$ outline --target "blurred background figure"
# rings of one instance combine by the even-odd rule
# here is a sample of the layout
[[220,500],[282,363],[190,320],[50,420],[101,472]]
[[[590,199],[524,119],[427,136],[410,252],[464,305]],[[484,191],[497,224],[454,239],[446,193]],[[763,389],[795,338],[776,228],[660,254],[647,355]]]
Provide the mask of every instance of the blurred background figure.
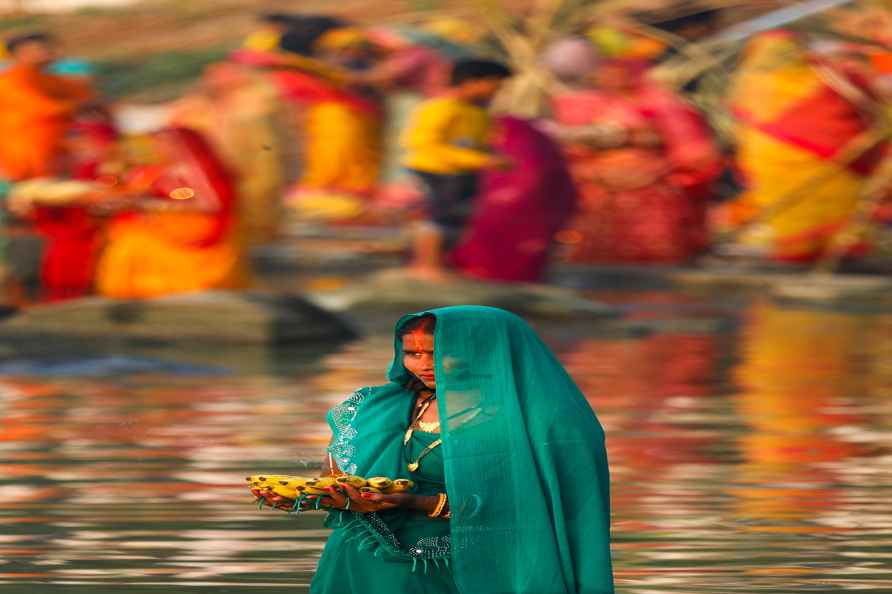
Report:
[[[91,177],[88,164],[95,156],[91,149],[106,145],[113,132],[107,113],[92,104],[96,96],[89,64],[82,61],[60,59],[56,40],[48,33],[34,32],[11,37],[6,41],[8,64],[0,76],[0,176],[12,183],[48,177],[84,179]],[[43,206],[27,210],[26,218],[45,242],[39,261],[40,297],[53,300],[83,296],[91,291],[93,266],[99,239],[97,222],[82,208],[75,205]]]
[[[883,138],[866,138],[875,122],[875,99],[866,81],[857,73],[807,52],[795,34],[785,31],[773,31],[760,35],[749,43],[735,78],[729,101],[736,120],[737,163],[747,190],[724,210],[723,223],[728,226],[748,225],[740,237],[744,243],[764,250],[774,259],[791,262],[812,262],[828,254],[836,237],[846,226],[861,201],[862,188],[881,155]],[[858,238],[851,238],[844,249],[852,255],[863,254],[868,247]]]
[[588,40],[582,38],[564,41],[548,53],[554,73],[567,81],[571,88],[553,98],[554,132],[564,140],[573,175],[581,195],[580,210],[562,239],[569,245],[569,259],[576,262],[680,263],[690,261],[707,247],[706,207],[710,186],[721,171],[721,158],[704,118],[675,94],[646,79],[647,62],[630,59],[600,60]]
[[56,41],[47,33],[31,33],[10,38],[6,43],[11,63],[0,75],[0,170],[6,179],[17,180],[48,176],[57,173],[65,152],[64,140],[67,129],[71,124],[75,115],[95,94],[87,81],[48,73],[47,69],[57,58]]
[[515,282],[537,282],[542,280],[550,259],[556,234],[568,223],[577,206],[577,193],[560,147],[532,122],[513,117],[500,117],[495,121],[492,148],[495,154],[502,155],[511,163],[511,168],[483,170],[480,186],[468,227],[457,247],[449,254],[449,262],[464,274],[480,279]]
[[194,129],[206,139],[234,177],[239,201],[237,217],[241,236],[248,245],[263,245],[274,241],[280,232],[283,213],[282,196],[298,165],[294,148],[288,145],[296,143],[296,135],[289,125],[293,116],[279,99],[276,87],[262,73],[229,61],[211,65],[205,71],[198,86],[174,104],[170,118],[171,126]]
[[[76,203],[66,204],[35,204],[31,213],[35,229],[45,240],[41,266],[42,300],[56,301],[81,297],[92,293],[94,283],[96,262],[103,240],[104,217],[98,216],[88,206]],[[112,123],[101,117],[82,116],[69,130],[66,139],[69,162],[66,173],[68,177],[87,182],[101,181],[106,186],[116,184],[103,171],[104,164],[114,157],[119,139],[118,133]],[[101,191],[101,187],[95,187],[92,191]]]
[[449,91],[420,105],[414,114],[403,138],[403,145],[407,152],[403,165],[416,175],[423,188],[427,205],[428,221],[415,227],[412,270],[415,275],[434,280],[442,279],[444,252],[454,245],[464,229],[478,191],[480,171],[487,168],[507,168],[514,165],[503,156],[494,155],[490,150],[491,124],[487,108],[504,80],[510,76],[508,68],[498,62],[483,60],[467,60],[456,63],[452,71]]
[[299,181],[289,191],[287,201],[300,217],[328,219],[349,219],[362,213],[365,202],[374,191],[380,168],[381,154],[380,139],[383,111],[374,97],[350,85],[344,63],[327,63],[322,56],[336,54],[356,42],[361,33],[348,27],[343,21],[331,17],[310,15],[297,18],[282,36],[278,48],[273,52],[240,51],[233,57],[238,62],[263,69],[268,78],[278,89],[280,98],[293,107],[294,125],[301,147],[301,169]]
[[208,144],[197,132],[183,128],[171,128],[156,133],[145,139],[141,159],[131,166],[126,177],[126,194],[136,197],[134,201],[120,206],[121,211],[108,226],[106,243],[97,267],[97,290],[101,295],[112,298],[135,299],[206,290],[239,288],[247,285],[246,262],[235,219],[238,211],[234,180]]

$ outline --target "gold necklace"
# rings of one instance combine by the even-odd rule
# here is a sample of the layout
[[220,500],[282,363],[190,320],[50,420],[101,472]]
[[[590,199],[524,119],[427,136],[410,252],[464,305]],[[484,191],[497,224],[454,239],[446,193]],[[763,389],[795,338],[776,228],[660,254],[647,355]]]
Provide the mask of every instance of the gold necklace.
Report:
[[422,401],[421,403],[416,405],[417,411],[414,415],[404,436],[403,442],[405,446],[407,444],[413,435],[415,426],[428,409],[432,401],[436,398],[436,394],[433,393]]
[[423,450],[419,455],[414,462],[410,462],[407,466],[409,471],[413,472],[417,471],[420,465],[420,461],[427,455],[436,448],[442,444],[442,439],[438,438]]
[[[421,423],[420,419],[428,409],[432,401],[436,399],[436,394],[434,393],[417,406],[418,410],[411,422],[404,436],[404,446],[408,444],[414,432],[416,424],[423,431],[429,431]],[[416,472],[420,466],[420,460],[427,455],[437,447],[442,444],[442,439],[437,439],[425,448],[413,462],[409,462],[407,467],[410,472]],[[428,426],[435,424],[434,429],[439,427],[439,422],[426,424]]]
[[440,425],[440,421],[428,422],[418,420],[416,424],[420,430],[424,432],[431,433],[435,432],[439,429]]

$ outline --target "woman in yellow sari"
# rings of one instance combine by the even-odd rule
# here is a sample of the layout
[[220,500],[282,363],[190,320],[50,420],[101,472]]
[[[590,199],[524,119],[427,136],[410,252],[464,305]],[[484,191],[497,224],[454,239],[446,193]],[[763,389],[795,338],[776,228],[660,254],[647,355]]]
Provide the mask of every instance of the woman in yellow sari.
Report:
[[743,237],[744,243],[765,248],[775,259],[796,262],[814,261],[834,248],[835,237],[845,229],[857,207],[865,179],[875,165],[878,147],[868,146],[850,159],[851,147],[859,143],[871,126],[870,113],[858,99],[869,100],[860,84],[839,71],[809,59],[793,34],[775,30],[755,38],[748,47],[732,88],[731,107],[736,119],[737,161],[747,189],[743,195],[726,207],[721,219],[730,226],[758,221]]
[[246,283],[243,254],[235,224],[236,198],[232,178],[199,134],[184,128],[171,128],[155,134],[151,139],[159,157],[158,162],[133,169],[130,174],[128,189],[157,197],[141,199],[141,209],[118,216],[109,226],[106,243],[97,268],[97,290],[105,297],[132,299],[161,297],[171,294],[243,287]]
[[267,69],[268,75],[285,101],[295,107],[296,123],[302,142],[302,170],[300,179],[289,193],[288,201],[300,215],[328,219],[350,219],[362,214],[364,200],[374,192],[381,167],[382,156],[381,141],[382,111],[377,102],[346,83],[346,71],[339,65],[333,65],[321,59],[320,55],[336,51],[365,40],[361,33],[353,29],[341,27],[308,31],[296,28],[283,35],[278,52],[237,51],[232,58],[237,62]]

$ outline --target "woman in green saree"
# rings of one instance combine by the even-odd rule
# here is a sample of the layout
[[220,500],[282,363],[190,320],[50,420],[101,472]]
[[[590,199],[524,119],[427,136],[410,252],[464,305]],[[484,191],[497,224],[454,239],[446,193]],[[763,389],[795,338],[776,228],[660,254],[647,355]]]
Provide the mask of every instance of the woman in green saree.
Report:
[[327,524],[333,528],[311,586],[310,594],[605,594],[614,592],[609,542],[609,480],[603,430],[585,398],[553,354],[523,320],[503,310],[475,305],[431,310],[403,317],[396,325],[395,356],[385,386],[361,389],[330,411],[328,419],[333,432],[328,459],[329,473],[410,478],[417,484],[413,493],[386,495],[361,493],[349,487],[322,498],[321,504],[330,508]]

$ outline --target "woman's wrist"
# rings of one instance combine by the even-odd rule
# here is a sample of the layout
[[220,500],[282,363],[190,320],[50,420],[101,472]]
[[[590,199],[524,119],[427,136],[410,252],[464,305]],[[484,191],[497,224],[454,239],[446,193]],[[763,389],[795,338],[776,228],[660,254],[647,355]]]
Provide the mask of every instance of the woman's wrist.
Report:
[[407,502],[406,507],[427,515],[431,517],[448,518],[449,514],[448,499],[443,495],[434,495],[430,496],[412,495]]
[[426,514],[432,512],[435,508],[437,504],[437,496],[411,495],[407,505],[409,508]]

